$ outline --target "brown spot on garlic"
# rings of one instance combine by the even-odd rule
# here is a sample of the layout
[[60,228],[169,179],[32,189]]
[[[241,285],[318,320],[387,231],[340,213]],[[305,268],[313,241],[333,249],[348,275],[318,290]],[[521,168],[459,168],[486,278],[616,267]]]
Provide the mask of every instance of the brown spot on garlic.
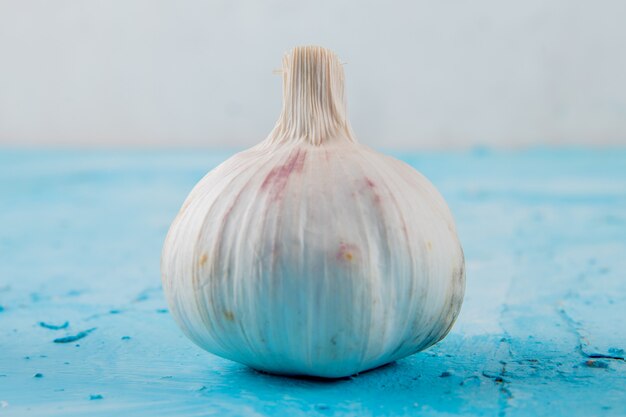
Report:
[[336,253],[336,260],[344,262],[349,262],[353,261],[357,254],[359,250],[356,245],[342,242],[340,242],[339,248]]
[[427,241],[426,247],[427,245],[428,250],[432,250],[432,243],[431,241]]
[[223,314],[226,319],[226,320],[230,321],[234,321],[234,316],[233,312],[228,310],[224,310]]
[[200,257],[198,263],[200,267],[204,266],[208,260],[208,255],[205,253],[203,253]]

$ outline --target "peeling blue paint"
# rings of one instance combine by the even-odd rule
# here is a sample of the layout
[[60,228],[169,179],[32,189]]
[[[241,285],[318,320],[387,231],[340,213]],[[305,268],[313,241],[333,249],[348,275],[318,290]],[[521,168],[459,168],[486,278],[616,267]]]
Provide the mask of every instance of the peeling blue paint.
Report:
[[44,328],[46,328],[52,330],[58,330],[65,329],[69,326],[69,322],[67,321],[64,322],[64,323],[60,325],[56,325],[43,322],[39,322],[39,325]]
[[55,343],[69,343],[77,341],[85,337],[90,333],[96,329],[94,328],[78,332],[77,334],[63,337],[57,338],[52,341]]

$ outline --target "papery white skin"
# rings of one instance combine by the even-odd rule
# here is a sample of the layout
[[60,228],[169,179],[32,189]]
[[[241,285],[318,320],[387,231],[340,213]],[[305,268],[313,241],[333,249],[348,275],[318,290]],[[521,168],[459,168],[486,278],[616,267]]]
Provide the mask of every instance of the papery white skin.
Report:
[[431,346],[447,334],[459,313],[465,288],[464,258],[450,211],[433,185],[409,165],[356,143],[345,115],[342,66],[333,52],[317,47],[300,47],[286,55],[283,66],[285,100],[282,115],[270,136],[258,146],[237,154],[207,174],[189,195],[168,233],[162,255],[163,284],[172,315],[188,337],[209,352],[271,373],[328,377],[347,376],[400,359]]

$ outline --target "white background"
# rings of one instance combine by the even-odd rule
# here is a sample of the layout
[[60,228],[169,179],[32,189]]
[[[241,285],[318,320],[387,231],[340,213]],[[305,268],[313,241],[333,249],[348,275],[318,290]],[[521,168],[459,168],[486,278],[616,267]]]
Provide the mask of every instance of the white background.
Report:
[[0,0],[0,145],[9,146],[247,147],[265,138],[280,112],[281,81],[272,71],[280,66],[282,54],[295,45],[315,44],[334,49],[346,63],[348,110],[359,141],[383,148],[467,148],[475,146],[515,147],[569,145],[626,145],[626,1],[535,0],[515,1],[489,0],[463,1],[366,1],[156,0]]

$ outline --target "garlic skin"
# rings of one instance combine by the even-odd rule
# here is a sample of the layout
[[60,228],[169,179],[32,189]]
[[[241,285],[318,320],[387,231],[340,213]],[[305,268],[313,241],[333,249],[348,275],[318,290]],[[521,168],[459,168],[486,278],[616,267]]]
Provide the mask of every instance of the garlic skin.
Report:
[[343,90],[343,68],[337,56],[324,48],[307,46],[294,49],[283,58],[283,111],[270,137],[251,149],[238,153],[207,174],[193,189],[170,228],[163,249],[161,265],[164,288],[173,318],[191,340],[207,351],[263,371],[279,374],[339,378],[384,365],[429,347],[447,335],[460,311],[465,287],[464,257],[449,208],[432,184],[409,165],[357,143],[347,120]]

